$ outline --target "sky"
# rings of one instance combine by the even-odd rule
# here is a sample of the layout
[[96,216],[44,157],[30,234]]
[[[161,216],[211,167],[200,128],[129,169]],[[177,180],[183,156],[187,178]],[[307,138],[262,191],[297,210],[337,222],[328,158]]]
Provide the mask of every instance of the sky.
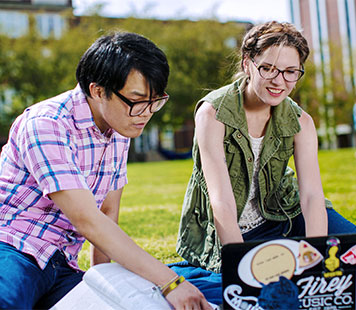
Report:
[[117,17],[122,18],[132,16],[145,18],[170,19],[188,19],[195,20],[213,18],[222,22],[229,21],[248,21],[255,24],[271,20],[284,21],[290,21],[289,4],[289,0],[72,0],[75,15],[84,15],[94,8],[96,4],[101,4],[100,14],[109,17]]

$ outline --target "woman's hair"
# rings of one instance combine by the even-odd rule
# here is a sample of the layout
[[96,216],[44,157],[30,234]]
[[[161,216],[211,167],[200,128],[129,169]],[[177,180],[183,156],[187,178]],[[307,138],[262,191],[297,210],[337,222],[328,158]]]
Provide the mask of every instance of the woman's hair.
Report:
[[103,87],[108,98],[112,96],[112,91],[118,91],[122,89],[126,83],[127,77],[133,69],[139,71],[146,79],[150,87],[150,96],[154,90],[157,95],[162,95],[167,85],[169,73],[169,66],[165,55],[153,42],[142,36],[134,33],[118,32],[113,34],[101,37],[94,42],[83,55],[77,67],[76,74],[77,80],[86,96],[90,97],[89,84],[93,82]]
[[255,26],[248,31],[244,37],[241,48],[241,61],[240,66],[243,71],[243,60],[247,57],[252,59],[261,54],[267,49],[272,46],[283,46],[294,47],[298,52],[301,65],[303,65],[309,54],[309,49],[307,41],[303,35],[296,28],[293,24],[285,22],[279,23],[281,22],[272,21]]

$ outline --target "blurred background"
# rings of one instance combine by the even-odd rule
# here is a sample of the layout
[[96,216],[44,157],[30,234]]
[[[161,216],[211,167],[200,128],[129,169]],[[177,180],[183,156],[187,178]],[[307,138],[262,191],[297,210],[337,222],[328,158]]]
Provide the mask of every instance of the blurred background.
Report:
[[26,107],[76,86],[75,70],[80,57],[93,41],[102,35],[114,30],[132,31],[144,35],[156,43],[167,55],[171,70],[167,91],[170,95],[170,101],[152,120],[142,136],[132,141],[129,161],[150,161],[166,159],[190,158],[194,129],[193,112],[196,102],[209,91],[231,82],[232,75],[239,69],[238,53],[243,35],[252,25],[271,20],[293,22],[306,36],[312,52],[306,64],[306,73],[291,96],[314,118],[318,131],[320,149],[330,149],[356,147],[356,0],[219,0],[174,1],[170,0],[110,0],[103,1],[85,0],[0,0],[0,148],[6,142],[9,129],[13,121]]

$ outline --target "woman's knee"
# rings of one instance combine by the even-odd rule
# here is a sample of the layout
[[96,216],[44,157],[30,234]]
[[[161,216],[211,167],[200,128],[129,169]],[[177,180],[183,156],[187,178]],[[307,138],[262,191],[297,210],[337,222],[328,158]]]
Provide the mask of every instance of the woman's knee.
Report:
[[329,209],[328,207],[327,211],[328,217],[328,234],[341,234],[352,233],[356,233],[356,225],[351,222],[344,217],[336,211],[333,209]]

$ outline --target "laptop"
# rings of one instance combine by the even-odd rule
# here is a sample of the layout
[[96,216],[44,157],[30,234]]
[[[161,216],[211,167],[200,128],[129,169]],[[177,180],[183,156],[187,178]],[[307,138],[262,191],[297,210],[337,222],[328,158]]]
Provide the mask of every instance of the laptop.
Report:
[[223,309],[246,310],[265,310],[269,309],[288,310],[315,310],[356,309],[355,289],[356,263],[356,234],[347,234],[323,237],[279,239],[266,241],[257,241],[223,245],[222,253]]

